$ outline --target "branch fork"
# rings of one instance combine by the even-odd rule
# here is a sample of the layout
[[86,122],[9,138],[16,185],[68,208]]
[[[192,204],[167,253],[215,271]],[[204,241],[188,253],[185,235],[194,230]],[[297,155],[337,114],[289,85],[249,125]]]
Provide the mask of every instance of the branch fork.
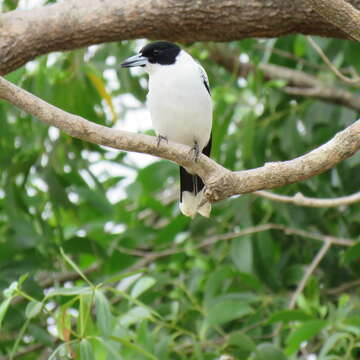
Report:
[[261,167],[255,169],[239,171],[230,171],[206,156],[201,154],[196,162],[189,158],[190,147],[172,142],[163,143],[158,147],[155,137],[118,130],[96,124],[76,115],[68,113],[46,102],[6,80],[0,76],[0,98],[5,100],[22,110],[34,116],[44,123],[54,126],[71,136],[100,145],[108,146],[119,150],[130,151],[154,155],[174,162],[199,175],[205,183],[205,196],[207,200],[212,202],[222,200],[234,195],[249,193],[265,189],[270,189],[301,181],[323,172],[333,167],[338,163],[351,156],[360,149],[360,119],[333,137],[330,141],[306,154],[295,159],[282,162],[270,162]]

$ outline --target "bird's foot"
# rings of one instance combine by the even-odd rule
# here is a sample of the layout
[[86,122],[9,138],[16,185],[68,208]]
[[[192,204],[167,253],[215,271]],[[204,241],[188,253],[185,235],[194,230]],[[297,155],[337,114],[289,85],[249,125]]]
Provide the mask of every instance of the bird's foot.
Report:
[[194,161],[197,162],[200,154],[200,150],[199,146],[197,142],[194,142],[194,144],[190,151],[192,153]]
[[163,140],[167,142],[168,142],[168,138],[166,136],[158,135],[157,138],[157,146],[158,148],[162,140]]

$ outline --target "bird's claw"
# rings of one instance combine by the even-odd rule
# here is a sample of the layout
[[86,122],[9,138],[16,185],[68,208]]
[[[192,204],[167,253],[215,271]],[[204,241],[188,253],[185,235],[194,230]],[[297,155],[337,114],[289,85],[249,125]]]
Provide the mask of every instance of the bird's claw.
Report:
[[167,142],[168,142],[168,138],[166,136],[158,135],[157,138],[157,146],[158,148],[162,140],[163,140]]

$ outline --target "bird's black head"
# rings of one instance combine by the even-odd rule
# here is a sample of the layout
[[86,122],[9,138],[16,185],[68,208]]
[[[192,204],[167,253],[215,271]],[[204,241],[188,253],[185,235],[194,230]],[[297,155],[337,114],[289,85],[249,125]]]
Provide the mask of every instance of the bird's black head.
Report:
[[170,65],[175,63],[177,55],[179,54],[181,50],[179,46],[173,43],[164,41],[159,41],[148,44],[140,50],[142,56],[146,57],[150,63],[155,64],[155,63],[163,65]]
[[145,66],[148,64],[153,64],[170,65],[175,63],[177,55],[180,53],[181,49],[176,44],[164,41],[159,41],[148,44],[140,50],[139,54],[131,57],[125,60],[121,65],[124,67]]

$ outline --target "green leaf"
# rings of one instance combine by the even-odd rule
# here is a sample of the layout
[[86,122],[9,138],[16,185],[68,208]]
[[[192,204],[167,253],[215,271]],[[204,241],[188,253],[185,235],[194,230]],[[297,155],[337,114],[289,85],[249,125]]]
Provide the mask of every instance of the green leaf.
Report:
[[92,346],[90,342],[86,339],[82,339],[80,342],[80,359],[83,360],[95,360],[95,358]]
[[250,236],[245,236],[247,237],[242,237],[238,239],[234,239],[231,243],[231,257],[234,263],[239,271],[245,273],[252,273],[253,269],[253,242]]
[[104,339],[99,337],[96,337],[95,340],[97,340],[106,350],[109,354],[110,356],[106,359],[117,360],[123,360],[123,357],[119,355],[119,350],[113,345],[113,341],[109,341],[108,339]]
[[36,341],[43,344],[48,347],[52,347],[53,345],[53,339],[52,337],[47,330],[46,328],[46,330],[39,325],[33,323],[28,325],[30,326],[28,327],[30,335],[33,336]]
[[351,335],[347,333],[343,332],[336,332],[328,337],[322,347],[318,358],[319,360],[323,360],[327,359],[326,354],[327,356],[327,353],[331,351],[331,350],[340,339],[351,339]]
[[105,337],[109,337],[111,335],[112,331],[112,317],[109,303],[102,291],[96,289],[95,294],[95,307],[96,313],[97,325],[100,331],[100,334]]
[[356,260],[360,257],[360,242],[359,242],[347,249],[344,255],[344,263],[347,264]]
[[79,306],[78,327],[80,335],[80,336],[84,336],[85,332],[87,328],[91,322],[91,315],[90,317],[93,301],[93,294],[89,294],[85,295],[81,295],[79,301]]
[[91,282],[90,282],[78,266],[66,255],[62,248],[60,248],[60,252],[63,257],[65,260],[75,271],[76,272],[91,286],[92,286]]
[[324,320],[310,320],[305,322],[297,329],[291,333],[288,337],[286,341],[287,345],[286,350],[285,349],[286,354],[290,355],[296,352],[299,348],[302,342],[306,341],[310,339],[319,333],[328,323]]
[[126,339],[121,338],[114,336],[112,336],[111,339],[112,339],[119,342],[123,345],[132,349],[140,353],[145,357],[151,360],[157,360],[157,358],[153,355],[147,351],[143,348]]
[[64,343],[62,344],[60,344],[53,352],[48,359],[49,360],[58,360],[60,355],[60,359],[62,359],[66,356],[68,355],[68,344]]
[[43,306],[43,303],[38,301],[32,301],[28,303],[25,310],[25,314],[26,318],[30,319],[36,317],[40,312]]
[[5,315],[10,304],[12,299],[11,297],[7,298],[0,304],[0,329],[1,329],[3,318],[4,320]]
[[244,316],[251,314],[254,310],[249,306],[236,300],[231,299],[227,299],[217,303],[212,307],[208,311],[207,322],[211,325],[217,325],[228,322],[235,319],[238,319]]
[[254,360],[285,360],[287,359],[280,349],[269,343],[265,343],[258,345],[256,349]]
[[19,282],[17,281],[13,281],[8,288],[6,288],[3,292],[4,297],[7,298],[11,298],[15,295],[17,291],[19,286]]
[[239,331],[230,334],[226,346],[227,351],[236,354],[237,357],[246,359],[250,354],[252,352],[255,350],[256,346],[253,340],[247,335]]
[[121,326],[122,324],[125,328],[131,325],[141,321],[141,320],[150,319],[151,317],[151,313],[147,308],[139,306],[133,308],[123,315],[120,320]]
[[306,38],[302,35],[297,35],[295,39],[294,46],[294,51],[295,55],[299,57],[303,57],[305,54],[308,46]]
[[205,290],[205,303],[206,307],[220,292],[224,285],[226,279],[231,278],[233,275],[233,269],[229,266],[220,266],[220,267],[215,270],[215,271],[211,273],[206,283]]
[[156,282],[154,278],[150,277],[142,277],[136,282],[131,291],[131,297],[136,298],[153,286]]
[[304,321],[312,319],[312,317],[306,313],[300,310],[283,310],[274,313],[269,317],[268,322],[268,323],[272,323],[281,321],[285,322],[296,321]]
[[47,298],[57,296],[69,296],[80,295],[91,294],[93,290],[89,287],[85,287],[75,286],[74,287],[68,288],[59,288],[51,289],[47,294]]

